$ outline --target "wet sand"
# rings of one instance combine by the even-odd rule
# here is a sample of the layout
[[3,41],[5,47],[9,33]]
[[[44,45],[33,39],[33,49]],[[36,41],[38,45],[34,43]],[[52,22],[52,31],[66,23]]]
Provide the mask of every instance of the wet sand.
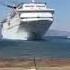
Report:
[[41,70],[70,70],[70,59],[29,59],[25,58],[21,59],[11,58],[12,59],[6,58],[8,59],[4,58],[1,58],[0,61],[0,70],[36,70],[34,69]]

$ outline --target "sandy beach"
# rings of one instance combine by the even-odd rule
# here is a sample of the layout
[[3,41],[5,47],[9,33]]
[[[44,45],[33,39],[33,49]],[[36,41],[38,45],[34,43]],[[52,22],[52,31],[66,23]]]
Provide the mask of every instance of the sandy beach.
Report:
[[25,58],[21,59],[15,59],[17,58],[13,59],[7,59],[1,58],[0,61],[0,70],[70,70],[70,59],[26,59],[28,58],[24,59]]
[[[64,66],[66,67],[41,67],[37,69],[37,70],[70,70],[70,67],[68,66]],[[11,68],[5,67],[7,68],[0,68],[0,70],[36,70],[36,69],[28,69],[20,67],[14,67],[16,68],[12,67],[9,67]]]

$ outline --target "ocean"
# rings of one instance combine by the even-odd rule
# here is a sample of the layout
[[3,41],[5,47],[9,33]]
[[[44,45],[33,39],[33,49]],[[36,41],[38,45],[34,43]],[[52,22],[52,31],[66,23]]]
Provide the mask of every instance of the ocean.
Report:
[[64,38],[60,39],[56,38],[58,39],[53,38],[55,39],[51,39],[36,41],[29,41],[15,40],[0,40],[0,58],[13,58],[13,57],[17,58],[15,57],[20,58],[25,57],[34,58],[32,57],[41,58],[70,58],[70,39],[66,39]]

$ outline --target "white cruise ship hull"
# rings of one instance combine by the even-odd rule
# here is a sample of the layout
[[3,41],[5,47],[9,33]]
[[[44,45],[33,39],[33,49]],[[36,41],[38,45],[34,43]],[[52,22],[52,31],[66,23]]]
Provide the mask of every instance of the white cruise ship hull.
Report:
[[39,40],[43,38],[41,37],[43,37],[45,33],[48,29],[52,23],[53,22],[53,18],[54,10],[49,8],[48,7],[46,4],[38,3],[32,2],[34,3],[27,3],[20,5],[19,6],[14,8],[11,6],[7,6],[13,8],[13,11],[10,16],[9,16],[5,22],[3,20],[3,24],[2,31],[3,39],[14,39],[17,40],[15,39],[22,40]]
[[[31,18],[31,19],[21,19],[21,22],[19,23],[18,24],[16,23],[13,27],[10,27],[10,28],[5,28],[5,29],[2,29],[2,34],[4,39],[18,39],[18,40],[39,40],[42,39],[43,36],[48,29],[50,25],[52,24],[53,20],[52,18]],[[16,25],[17,24],[17,25]]]

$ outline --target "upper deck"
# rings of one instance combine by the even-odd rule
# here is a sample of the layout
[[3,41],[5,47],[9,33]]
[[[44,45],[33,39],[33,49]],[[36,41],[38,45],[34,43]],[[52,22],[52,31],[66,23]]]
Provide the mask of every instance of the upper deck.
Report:
[[37,3],[30,3],[28,4],[24,4],[16,9],[17,11],[22,12],[48,12],[46,11],[54,13],[54,9],[47,8],[49,7],[45,4]]

